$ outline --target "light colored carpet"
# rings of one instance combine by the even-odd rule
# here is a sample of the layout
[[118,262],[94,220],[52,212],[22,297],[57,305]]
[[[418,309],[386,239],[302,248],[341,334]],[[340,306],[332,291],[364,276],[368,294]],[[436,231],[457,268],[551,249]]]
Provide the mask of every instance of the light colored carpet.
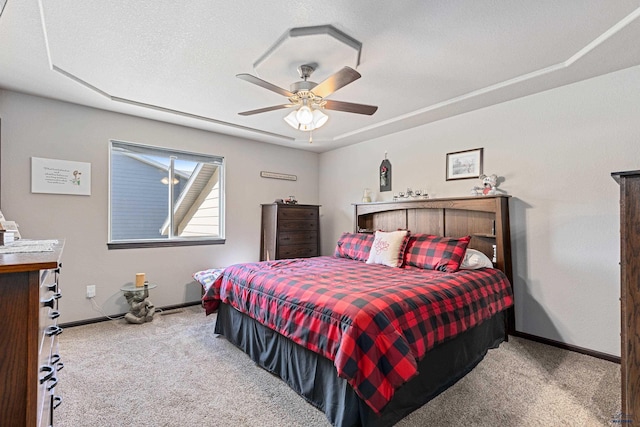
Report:
[[[329,426],[325,416],[292,391],[279,379],[258,367],[243,353],[224,339],[213,334],[215,316],[206,317],[198,305],[156,316],[152,323],[134,326],[118,320],[65,329],[60,338],[60,348],[65,367],[59,374],[60,382],[55,392],[63,397],[63,403],[54,413],[55,425],[63,427],[156,426]],[[497,349],[492,350],[472,372],[438,397],[401,421],[397,426],[612,426],[619,410],[620,392],[620,370],[617,364],[517,338],[512,338]]]

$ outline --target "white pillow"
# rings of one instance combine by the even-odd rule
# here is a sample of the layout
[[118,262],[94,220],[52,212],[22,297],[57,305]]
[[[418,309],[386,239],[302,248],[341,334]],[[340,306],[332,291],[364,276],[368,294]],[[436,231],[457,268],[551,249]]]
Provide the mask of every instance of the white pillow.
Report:
[[469,269],[490,268],[494,268],[492,261],[483,253],[479,251],[472,249],[467,248],[464,258],[460,266],[460,269]]
[[407,230],[400,230],[391,232],[376,231],[374,241],[371,248],[368,259],[365,263],[370,264],[380,264],[392,267],[399,267],[402,263],[404,252],[406,248],[406,242]]

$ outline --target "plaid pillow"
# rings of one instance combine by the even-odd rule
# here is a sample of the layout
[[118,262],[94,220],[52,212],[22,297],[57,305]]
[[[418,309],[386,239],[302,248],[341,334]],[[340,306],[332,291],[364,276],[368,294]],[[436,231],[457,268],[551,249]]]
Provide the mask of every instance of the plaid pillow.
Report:
[[470,240],[470,236],[458,238],[445,237],[423,234],[410,236],[405,253],[405,264],[425,269],[439,270],[445,272],[454,272],[458,270],[465,254],[466,249]]
[[374,239],[374,235],[366,233],[352,233],[344,232],[338,241],[334,254],[335,257],[348,258],[360,261],[368,261],[369,255]]

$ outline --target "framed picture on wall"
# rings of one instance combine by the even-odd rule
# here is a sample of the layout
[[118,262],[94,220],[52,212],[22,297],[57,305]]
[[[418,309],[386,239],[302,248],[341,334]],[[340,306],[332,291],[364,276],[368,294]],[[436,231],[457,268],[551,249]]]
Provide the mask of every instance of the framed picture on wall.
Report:
[[482,174],[483,152],[483,148],[479,148],[469,150],[454,152],[446,154],[446,181],[461,179],[478,178]]
[[380,192],[391,191],[391,162],[387,159],[385,154],[385,158],[381,163],[379,171],[380,185]]

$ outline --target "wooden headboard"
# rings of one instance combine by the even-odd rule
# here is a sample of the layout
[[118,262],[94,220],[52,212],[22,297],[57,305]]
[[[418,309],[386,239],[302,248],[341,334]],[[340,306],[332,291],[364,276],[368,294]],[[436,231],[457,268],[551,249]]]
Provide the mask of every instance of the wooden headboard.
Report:
[[484,252],[491,260],[493,256],[493,245],[496,245],[496,267],[504,272],[513,284],[508,200],[510,196],[504,195],[484,196],[381,202],[355,204],[355,217],[354,232],[372,232],[376,230],[387,230],[407,229],[414,233],[427,233],[442,236],[457,237],[471,235],[469,247]]

